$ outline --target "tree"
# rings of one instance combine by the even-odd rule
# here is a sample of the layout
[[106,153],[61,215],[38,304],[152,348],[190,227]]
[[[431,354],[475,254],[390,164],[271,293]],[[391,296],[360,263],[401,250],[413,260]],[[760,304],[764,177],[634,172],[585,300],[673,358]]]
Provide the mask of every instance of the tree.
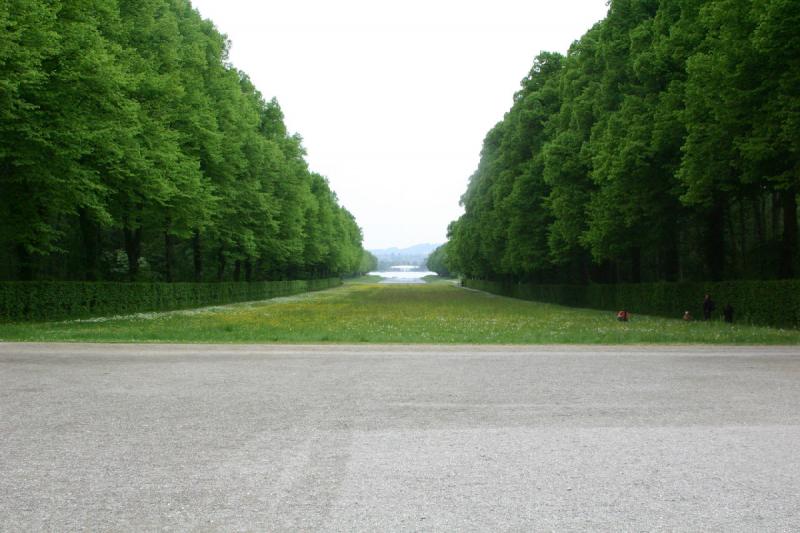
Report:
[[361,258],[361,233],[351,215],[341,207],[324,178],[309,172],[299,135],[288,135],[277,101],[266,102],[247,77],[227,63],[228,41],[185,0],[81,0],[54,3],[41,0],[10,0],[1,3],[0,70],[0,188],[0,276],[12,279],[125,279],[202,280],[212,278],[203,265],[216,262],[216,279],[267,279],[354,272]]
[[426,265],[429,270],[435,272],[440,276],[445,277],[451,277],[452,273],[448,266],[447,244],[438,247],[430,253],[426,261]]
[[575,42],[564,59],[555,54],[539,54],[506,116],[486,135],[479,164],[462,198],[465,213],[448,227],[448,262],[468,277],[504,281],[565,282],[570,283],[795,276],[798,268],[798,229],[797,196],[800,185],[800,100],[795,93],[800,79],[796,26],[800,21],[800,5],[791,1],[739,2],[732,0],[611,0],[608,16]]

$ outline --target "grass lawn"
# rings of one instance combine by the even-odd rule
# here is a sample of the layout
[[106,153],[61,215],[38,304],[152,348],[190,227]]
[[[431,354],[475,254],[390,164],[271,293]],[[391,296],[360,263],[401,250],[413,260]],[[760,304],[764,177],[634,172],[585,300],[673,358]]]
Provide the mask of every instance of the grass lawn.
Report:
[[298,343],[342,342],[407,343],[709,343],[800,344],[800,330],[784,330],[718,322],[689,322],[633,314],[630,323],[619,323],[611,312],[569,308],[506,298],[459,288],[450,283],[435,283],[423,285],[379,285],[364,278],[330,290],[258,302],[191,310],[44,323],[0,323],[0,340],[13,341],[177,342]]

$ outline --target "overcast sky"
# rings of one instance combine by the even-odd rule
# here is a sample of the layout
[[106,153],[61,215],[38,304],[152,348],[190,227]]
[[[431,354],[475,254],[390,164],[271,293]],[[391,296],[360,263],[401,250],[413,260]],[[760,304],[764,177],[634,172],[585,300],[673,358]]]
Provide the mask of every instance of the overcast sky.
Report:
[[461,214],[459,199],[478,163],[483,137],[510,107],[521,78],[526,76],[536,54],[543,50],[564,52],[607,12],[606,0],[407,0],[390,2],[379,0],[192,0],[194,6],[232,40],[230,59],[234,66],[247,73],[266,98],[278,97],[288,128],[303,137],[310,169],[326,176],[343,205],[353,213],[363,230],[365,248],[401,247],[426,242],[445,242],[447,224]]

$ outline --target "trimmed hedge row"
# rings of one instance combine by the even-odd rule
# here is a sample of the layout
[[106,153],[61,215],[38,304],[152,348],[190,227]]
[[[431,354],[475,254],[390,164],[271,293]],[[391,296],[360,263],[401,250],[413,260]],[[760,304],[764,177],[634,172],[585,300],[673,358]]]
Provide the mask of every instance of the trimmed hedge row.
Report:
[[734,322],[781,327],[797,328],[800,324],[800,280],[760,281],[741,281],[692,283],[594,284],[584,286],[558,285],[509,284],[479,280],[464,280],[465,286],[495,294],[574,307],[590,308],[613,311],[625,309],[634,314],[642,314],[681,318],[685,310],[689,310],[695,319],[702,318],[702,303],[704,294],[709,293],[717,305],[712,318],[721,320],[723,308],[727,302],[734,307]]
[[248,301],[253,301],[325,289],[341,285],[341,278],[240,283],[151,283],[79,282],[0,282],[0,321],[43,320],[126,314],[141,312],[171,310]]

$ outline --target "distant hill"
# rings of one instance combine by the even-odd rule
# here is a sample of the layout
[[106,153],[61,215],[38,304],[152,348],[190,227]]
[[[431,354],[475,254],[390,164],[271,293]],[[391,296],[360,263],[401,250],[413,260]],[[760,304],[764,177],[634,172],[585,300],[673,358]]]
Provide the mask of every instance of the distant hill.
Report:
[[405,248],[400,248],[394,247],[383,249],[371,249],[370,252],[377,256],[386,255],[401,255],[410,254],[408,255],[422,254],[426,255],[430,253],[441,244],[435,244],[425,243],[423,244],[418,244]]
[[400,248],[394,247],[382,249],[370,249],[369,251],[378,258],[378,269],[383,270],[392,266],[403,265],[414,265],[424,267],[426,258],[440,244],[423,243],[425,244],[418,244],[404,248]]

